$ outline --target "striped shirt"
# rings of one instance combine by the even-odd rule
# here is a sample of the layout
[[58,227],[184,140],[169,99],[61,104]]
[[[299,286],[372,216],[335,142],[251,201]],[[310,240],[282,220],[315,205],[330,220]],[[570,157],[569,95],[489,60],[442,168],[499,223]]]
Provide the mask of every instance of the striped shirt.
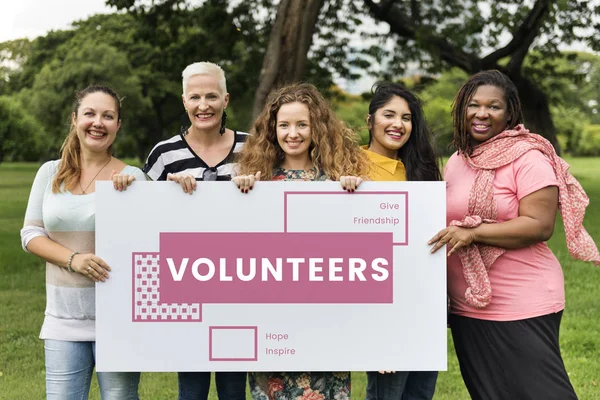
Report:
[[234,142],[228,155],[221,162],[214,166],[207,165],[193,150],[185,139],[184,135],[180,134],[173,137],[167,140],[159,142],[152,150],[149,155],[143,170],[147,174],[149,178],[155,181],[165,181],[168,173],[183,173],[191,175],[195,177],[197,181],[202,181],[205,170],[209,169],[217,172],[217,181],[229,181],[234,175],[234,156],[241,151],[248,136],[248,133],[234,131]]

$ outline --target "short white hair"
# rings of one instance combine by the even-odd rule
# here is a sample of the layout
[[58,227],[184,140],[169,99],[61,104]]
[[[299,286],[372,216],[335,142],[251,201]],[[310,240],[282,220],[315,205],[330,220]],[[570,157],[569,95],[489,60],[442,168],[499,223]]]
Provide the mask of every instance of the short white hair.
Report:
[[182,78],[183,92],[185,96],[186,90],[186,86],[188,81],[192,76],[199,75],[210,75],[216,78],[220,89],[222,90],[222,94],[225,95],[227,92],[225,75],[223,70],[219,65],[209,62],[197,62],[189,65],[183,70],[182,74]]

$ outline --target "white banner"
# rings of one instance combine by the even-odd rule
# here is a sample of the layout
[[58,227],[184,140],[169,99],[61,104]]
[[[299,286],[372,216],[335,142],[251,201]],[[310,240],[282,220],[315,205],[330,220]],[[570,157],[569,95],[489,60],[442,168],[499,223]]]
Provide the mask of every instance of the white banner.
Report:
[[136,182],[123,193],[113,190],[111,182],[98,182],[96,197],[96,253],[113,268],[109,280],[96,285],[97,370],[102,371],[255,371],[446,370],[446,259],[443,251],[432,255],[426,241],[445,226],[445,184],[441,182],[363,182],[356,193],[345,193],[337,182],[258,182],[249,194],[241,194],[232,182],[200,182],[194,195],[185,194],[174,182]]

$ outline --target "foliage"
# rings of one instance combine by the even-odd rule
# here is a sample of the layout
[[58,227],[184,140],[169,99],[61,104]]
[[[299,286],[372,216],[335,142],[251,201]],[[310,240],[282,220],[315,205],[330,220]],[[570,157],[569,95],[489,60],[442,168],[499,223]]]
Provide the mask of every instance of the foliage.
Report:
[[[53,157],[66,131],[74,91],[94,81],[113,85],[124,97],[124,124],[117,143],[118,155],[144,157],[155,143],[178,132],[181,124],[186,122],[181,103],[181,70],[192,61],[206,60],[219,63],[226,71],[230,100],[228,126],[243,130],[249,127],[254,92],[276,7],[273,0],[209,0],[198,2],[179,0],[107,0],[108,4],[124,12],[95,16],[74,23],[72,30],[54,31],[34,40],[21,39],[0,44],[0,92],[23,105],[25,110],[44,109],[43,113],[34,114],[50,139],[44,157]],[[455,70],[477,69],[487,62],[494,62],[506,43],[507,33],[524,38],[519,30],[523,21],[541,1],[526,1],[519,6],[513,1],[490,6],[490,2],[467,2],[455,7],[457,1],[441,2],[388,1],[376,3],[377,7],[388,6],[387,14],[397,16],[400,9],[408,36],[391,29],[379,15],[374,22],[366,13],[374,14],[369,1],[326,0],[316,27],[316,35],[310,52],[306,80],[314,84],[335,103],[340,95],[333,84],[334,78],[353,79],[366,70],[381,78],[396,79],[401,74],[418,69],[434,73],[428,84],[423,76],[414,88],[420,95],[439,150],[447,152],[446,146],[450,139],[449,106],[458,86],[444,83],[448,70],[456,82],[466,79],[467,74],[449,70],[452,54],[465,62]],[[590,19],[599,13],[595,2],[551,2],[523,64],[521,72],[535,83],[548,98],[553,116],[560,115],[563,121],[555,119],[561,141],[567,143],[581,137],[583,127],[569,116],[585,114],[582,120],[600,124],[600,57],[585,53],[559,53],[555,51],[559,40],[566,44],[576,39],[574,34],[582,25],[594,26]],[[362,126],[364,110],[349,100],[341,100],[337,110],[351,125]],[[595,49],[598,41],[591,29],[580,31],[579,39]],[[512,55],[497,60],[498,66],[509,69]],[[573,145],[566,150],[576,155]],[[361,34],[364,41],[355,40]]]
[[[134,74],[125,54],[114,47],[103,43],[85,42],[80,45],[74,45],[72,40],[63,45],[70,47],[63,60],[54,59],[45,65],[35,77],[32,89],[26,92],[30,108],[46,111],[36,116],[53,140],[47,156],[56,155],[68,130],[74,99],[74,93],[92,83],[103,84],[117,89],[123,100],[123,124],[115,146],[115,155],[130,153],[136,149],[132,133],[149,112],[149,105],[142,93],[139,78]],[[133,111],[131,116],[127,115],[129,110]]]
[[230,12],[227,1],[210,0],[194,8],[179,2],[171,7],[140,9],[135,12],[93,16],[86,20],[75,22],[73,30],[52,32],[31,42],[31,51],[10,74],[8,83],[0,88],[12,97],[19,97],[30,110],[41,106],[46,111],[35,115],[48,130],[51,146],[44,157],[56,157],[56,151],[66,132],[74,91],[93,83],[109,84],[124,96],[124,123],[117,144],[118,155],[145,158],[151,147],[160,140],[178,133],[181,125],[187,123],[181,102],[181,71],[192,62],[204,60],[220,64],[225,70],[228,80],[228,90],[231,94],[228,125],[237,129],[245,129],[249,123],[250,108],[264,44],[262,27],[254,21],[256,14],[249,4],[242,3]]
[[583,130],[576,150],[576,154],[583,156],[600,156],[600,124],[592,125],[594,124],[587,124]]
[[[584,43],[596,51],[600,51],[600,38],[597,34],[600,28],[597,18],[600,13],[600,3],[592,1],[557,1],[535,0],[502,2],[450,0],[442,2],[418,2],[406,0],[393,0],[377,2],[364,0],[365,8],[376,20],[405,25],[395,31],[393,44],[388,41],[388,35],[379,33],[365,34],[365,37],[380,39],[379,50],[372,53],[385,71],[393,76],[403,75],[411,62],[416,62],[429,73],[436,73],[447,69],[451,66],[457,66],[468,72],[476,71],[489,62],[495,62],[509,56],[525,57],[527,50],[537,52],[547,60],[560,55],[559,47],[577,43]],[[513,53],[519,46],[525,46],[523,55]],[[539,71],[553,72],[540,65]],[[507,36],[512,40],[507,43]]]
[[27,39],[17,39],[0,43],[0,95],[10,92],[9,85],[13,76],[18,69],[20,65],[24,63],[31,53],[31,42]]
[[573,105],[564,104],[558,104],[558,105],[551,107],[553,118],[556,122],[557,132],[557,137],[563,150],[567,153],[574,155],[579,155],[581,137],[587,121],[585,114],[577,107]]
[[451,115],[451,111],[453,99],[458,90],[467,77],[467,74],[456,67],[448,72],[440,75],[434,82],[429,84],[418,93],[421,100],[426,120],[432,133],[435,148],[438,154],[443,155],[450,155],[454,150],[450,148],[450,144],[453,138],[453,123]]
[[332,103],[334,109],[340,119],[346,122],[348,126],[358,134],[359,140],[361,145],[365,145],[368,144],[369,136],[366,124],[366,118],[368,111],[369,102],[362,96],[357,96],[344,93],[338,90],[333,102]]
[[0,162],[5,161],[37,161],[41,153],[47,148],[49,141],[49,137],[43,128],[35,118],[28,111],[19,100],[5,96],[0,96],[0,140]]

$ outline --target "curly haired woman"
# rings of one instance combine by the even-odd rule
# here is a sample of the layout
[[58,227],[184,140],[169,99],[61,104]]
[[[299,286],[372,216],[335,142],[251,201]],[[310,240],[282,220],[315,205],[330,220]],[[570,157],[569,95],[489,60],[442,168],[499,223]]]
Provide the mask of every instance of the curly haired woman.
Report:
[[[344,176],[359,176],[365,174],[368,169],[368,160],[356,143],[354,133],[338,119],[318,90],[312,84],[293,84],[282,88],[271,94],[262,112],[255,122],[240,158],[238,166],[241,174],[233,179],[240,189],[247,193],[258,179],[269,180],[295,180],[314,181],[337,180]],[[322,400],[329,399],[344,400],[350,398],[350,372],[257,372],[249,374],[249,383],[254,400],[291,400],[301,399]],[[354,187],[349,185],[344,188],[353,192]],[[355,178],[352,185],[359,181]]]

